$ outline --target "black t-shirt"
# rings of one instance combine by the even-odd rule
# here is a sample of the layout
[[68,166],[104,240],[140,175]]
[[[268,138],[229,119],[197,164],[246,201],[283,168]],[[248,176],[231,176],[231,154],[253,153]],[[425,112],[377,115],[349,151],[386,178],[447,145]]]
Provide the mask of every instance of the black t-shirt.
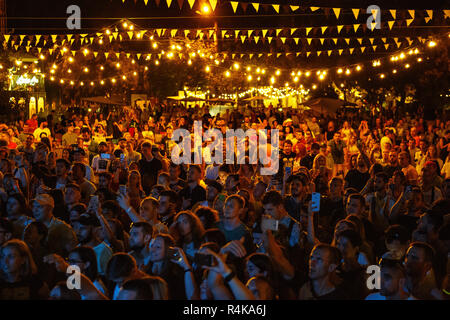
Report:
[[384,170],[384,171],[388,176],[389,178],[393,176],[394,172],[398,170],[401,170],[401,167],[399,166],[395,166],[387,165],[383,168]]
[[44,286],[44,282],[37,276],[33,276],[14,283],[9,283],[0,278],[0,300],[38,300],[43,298],[39,296],[39,290]]
[[345,181],[349,183],[348,184],[347,188],[354,188],[359,192],[363,189],[367,182],[370,178],[370,176],[369,172],[362,173],[356,169],[350,169],[345,177]]
[[160,160],[154,158],[148,162],[145,158],[140,160],[139,160],[138,164],[140,173],[142,178],[142,186],[146,194],[146,195],[150,194],[151,189],[157,182],[157,177],[159,172],[162,168],[162,164]]
[[300,165],[305,167],[309,169],[310,170],[312,169],[313,163],[315,156],[309,154],[307,155],[301,159],[300,164]]
[[206,191],[202,186],[198,185],[192,189],[188,186],[181,190],[179,194],[181,198],[188,199],[192,200],[190,206],[186,209],[191,209],[197,202],[201,202],[206,200]]

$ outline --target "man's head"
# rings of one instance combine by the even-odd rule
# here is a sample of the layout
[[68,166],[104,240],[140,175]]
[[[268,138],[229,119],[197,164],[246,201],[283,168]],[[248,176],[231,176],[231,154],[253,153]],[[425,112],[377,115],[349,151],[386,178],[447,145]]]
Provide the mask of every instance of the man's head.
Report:
[[53,216],[53,208],[55,207],[54,200],[50,195],[46,194],[40,194],[36,196],[36,198],[32,200],[32,209],[34,217],[37,221],[44,222],[44,223],[49,221]]
[[359,249],[362,243],[361,237],[358,232],[353,230],[349,229],[343,231],[336,234],[336,246],[341,253],[344,260],[356,260]]
[[317,244],[311,252],[309,260],[309,278],[312,280],[317,280],[322,279],[327,277],[335,271],[340,262],[341,258],[341,254],[338,249],[327,244]]
[[127,141],[125,138],[120,138],[118,142],[119,148],[124,151],[126,149]]
[[293,175],[295,176],[290,176],[292,177],[290,181],[291,181],[291,193],[293,197],[302,197],[306,192],[306,182],[301,175]]
[[426,140],[422,139],[423,140],[420,140],[419,144],[419,148],[424,155],[427,152],[428,148],[428,142]]
[[57,159],[56,162],[56,168],[55,166],[56,176],[59,177],[65,177],[68,173],[70,169],[70,162],[64,159]]
[[380,172],[375,175],[374,186],[374,188],[376,192],[382,192],[386,190],[386,186],[389,180],[389,179],[386,173],[382,172]]
[[285,209],[283,203],[283,199],[281,195],[278,191],[268,191],[264,196],[262,200],[263,207],[266,214],[270,215],[273,219],[280,220],[283,216],[285,212]]
[[207,181],[206,196],[208,201],[214,201],[217,195],[221,192],[223,188],[221,184],[215,180],[209,180]]
[[81,200],[81,192],[80,188],[77,184],[71,183],[70,183],[66,185],[65,189],[65,193],[64,200],[66,205],[70,206],[80,202]]
[[159,199],[158,214],[163,217],[171,214],[175,212],[177,207],[178,197],[177,193],[175,191],[171,190],[165,190],[161,192]]
[[200,181],[201,177],[201,171],[200,166],[196,165],[191,165],[189,166],[188,175],[188,181],[189,183],[196,182],[198,183]]
[[138,222],[133,224],[130,231],[129,244],[130,249],[137,251],[141,250],[148,245],[153,235],[153,227],[147,222]]
[[228,194],[235,193],[238,191],[239,183],[239,175],[234,175],[228,175],[227,180],[226,178],[225,188],[228,193]]
[[159,202],[158,200],[152,197],[147,197],[141,201],[139,209],[140,216],[144,219],[149,222],[154,220],[157,219],[158,212]]
[[88,243],[95,238],[95,234],[94,229],[100,225],[98,219],[95,217],[85,213],[80,216],[79,218],[72,221],[73,228],[77,236],[78,241],[83,245]]
[[108,280],[116,283],[116,285],[120,286],[134,275],[137,270],[137,266],[136,261],[132,256],[126,253],[115,253],[110,259],[107,265],[106,271],[105,273]]
[[98,175],[98,189],[105,189],[109,190],[112,179],[112,174],[108,172],[103,172]]
[[107,153],[108,149],[108,146],[105,141],[104,143],[103,141],[99,143],[98,147],[98,151],[100,154],[105,153]]
[[396,167],[399,164],[398,159],[398,155],[396,151],[395,150],[391,150],[389,153],[389,163],[392,167]]
[[152,151],[152,143],[149,141],[145,141],[142,145],[141,147],[142,151],[142,155],[147,159],[151,159],[153,158]]
[[226,198],[224,206],[224,219],[231,220],[238,218],[241,212],[241,211],[244,207],[245,201],[241,196],[237,195],[231,195]]
[[320,153],[320,145],[317,143],[313,143],[311,146],[311,153],[313,157],[314,155],[314,157]]
[[329,186],[330,192],[330,197],[333,199],[342,198],[344,189],[343,190],[344,183],[343,179],[339,177],[333,177],[331,181],[330,182],[330,188]]
[[351,194],[348,198],[346,207],[346,211],[347,215],[354,214],[359,216],[363,215],[365,208],[365,198],[358,193],[354,193],[356,194]]
[[91,133],[89,129],[90,128],[84,127],[81,130],[81,134],[83,141],[87,142],[90,141],[91,137]]
[[391,225],[386,229],[385,234],[385,244],[388,251],[396,254],[401,257],[404,256],[409,245],[411,236],[409,231],[404,226],[398,225]]
[[290,140],[286,140],[284,143],[284,145],[283,150],[284,154],[289,155],[292,153],[292,149],[293,145],[291,141]]
[[430,211],[425,213],[420,216],[416,230],[422,234],[426,234],[426,238],[428,243],[433,243],[437,241],[439,237],[439,229],[443,226],[444,222],[443,216],[438,213]]
[[387,297],[392,297],[396,296],[400,293],[405,291],[406,283],[406,271],[403,265],[401,260],[398,260],[393,257],[391,258],[389,251],[381,258],[380,263],[380,272],[381,270],[380,279],[380,295]]
[[429,244],[422,242],[412,242],[407,251],[405,259],[405,266],[407,275],[413,278],[422,279],[426,274],[432,267],[432,263],[434,256],[434,250]]
[[172,162],[169,168],[169,175],[171,180],[177,180],[179,178],[181,171],[180,166],[173,163]]
[[148,280],[150,279],[133,279],[125,282],[122,287],[117,297],[117,300],[152,300],[154,299],[153,295],[153,291],[150,283]]
[[75,162],[72,167],[72,178],[74,181],[78,181],[83,180],[86,174],[86,167],[83,163],[79,162]]

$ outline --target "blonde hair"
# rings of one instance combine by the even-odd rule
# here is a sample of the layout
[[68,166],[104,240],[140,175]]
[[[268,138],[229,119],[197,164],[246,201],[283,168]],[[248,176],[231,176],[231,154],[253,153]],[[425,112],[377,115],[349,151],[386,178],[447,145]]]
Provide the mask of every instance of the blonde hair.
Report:
[[12,239],[4,243],[1,248],[1,253],[3,254],[4,249],[9,248],[7,247],[13,248],[18,251],[21,257],[25,258],[25,261],[21,267],[20,275],[23,277],[28,277],[32,275],[37,274],[37,267],[35,263],[30,250],[28,246],[24,241],[16,239]]

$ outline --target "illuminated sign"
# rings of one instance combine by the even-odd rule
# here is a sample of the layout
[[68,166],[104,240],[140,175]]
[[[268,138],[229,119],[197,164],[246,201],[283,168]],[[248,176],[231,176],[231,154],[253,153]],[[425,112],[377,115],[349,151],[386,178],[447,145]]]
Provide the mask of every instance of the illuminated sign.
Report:
[[23,76],[19,76],[16,81],[16,85],[29,85],[34,86],[39,83],[39,79],[35,76],[34,76],[31,78],[30,78]]

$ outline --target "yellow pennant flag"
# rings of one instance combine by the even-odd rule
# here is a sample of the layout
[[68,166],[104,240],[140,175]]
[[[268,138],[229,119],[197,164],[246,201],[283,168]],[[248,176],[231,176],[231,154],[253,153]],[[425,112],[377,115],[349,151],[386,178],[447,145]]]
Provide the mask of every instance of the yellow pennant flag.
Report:
[[195,2],[195,0],[188,0],[188,2],[190,6],[191,10],[192,9]]
[[354,26],[354,32],[356,33],[360,25],[361,24],[356,24],[352,25]]
[[415,19],[406,19],[407,28],[408,26],[409,28],[409,26],[413,21]]
[[336,19],[339,19],[340,11],[342,9],[338,8],[333,8],[334,13],[336,17]]
[[344,25],[338,25],[337,27],[338,35],[342,29]]
[[117,39],[118,33],[119,32],[114,32],[112,33],[115,40]]
[[258,58],[262,57],[264,55],[262,54],[258,54]]
[[[369,38],[370,41],[373,46],[374,40],[374,38]],[[362,39],[361,40],[362,42]]]
[[311,44],[312,40],[311,38],[307,38],[307,41],[309,45]]
[[354,48],[350,48],[349,50],[350,54],[353,54]]
[[328,26],[322,26],[321,29],[323,35],[325,31],[326,31],[327,27]]
[[[19,45],[14,45],[15,50],[18,51],[18,49]],[[50,55],[52,55],[53,51],[53,49],[48,50],[50,51]]]
[[252,3],[252,5],[256,11],[257,13],[259,10],[259,5],[261,4],[257,3]]
[[259,36],[255,36],[254,38],[255,42],[255,44],[257,44],[259,40]]
[[306,31],[306,35],[310,34],[308,33],[313,29],[310,27],[308,28],[307,26]]
[[51,35],[51,36],[53,43],[55,43],[58,36],[56,35]]
[[162,29],[156,29],[156,30],[158,37],[161,37]]
[[116,56],[119,60],[120,58],[120,53],[116,53]]
[[214,33],[215,30],[210,30],[209,33],[209,38],[211,38],[211,37]]
[[313,12],[321,8],[319,7],[310,7],[310,10]]
[[283,30],[281,29],[276,29],[276,36],[280,35],[278,34]]
[[429,16],[425,18],[426,23],[428,23],[433,17],[433,10],[426,10],[426,11],[428,15]]
[[147,6],[149,0],[144,0],[145,5]]
[[389,44],[385,44],[384,47],[385,45],[385,50],[388,50]]
[[[92,36],[90,39],[91,45],[93,43],[94,39]],[[64,45],[64,40],[63,43]]]
[[235,38],[239,38],[238,37],[240,30],[235,30]]
[[283,54],[281,53],[277,53],[277,58],[281,56]]
[[362,47],[360,48],[362,53],[364,53],[364,52],[366,48],[367,47]]
[[26,46],[26,51],[29,52],[30,48],[30,46]]
[[254,54],[249,54],[249,57],[251,60]]
[[38,47],[37,50],[38,48],[38,53],[40,54],[42,50],[42,48]]
[[221,32],[222,38],[224,38],[227,31],[228,30],[222,30]]
[[252,37],[251,36],[254,31],[255,30],[248,30],[248,37]]
[[22,42],[23,42],[23,38],[24,39],[26,35],[21,35],[19,36],[21,41]]
[[412,19],[416,18],[415,17],[415,10],[408,10],[409,13]]
[[400,47],[402,43],[400,42],[395,43],[397,44],[397,48],[399,48]]
[[317,51],[317,56],[321,56],[319,55],[323,52],[321,51]]
[[299,38],[294,38],[295,43],[298,45],[299,41]]
[[217,4],[217,0],[209,0],[212,10],[213,11],[215,11]]
[[282,37],[280,38],[283,44],[285,44],[286,38],[287,37]]
[[339,49],[339,55],[341,55],[343,51],[343,49]]
[[376,51],[377,45],[373,45],[372,47],[374,52]]
[[409,45],[411,45],[413,41],[414,40],[410,39],[410,37],[405,38],[407,39]]
[[305,53],[307,54],[307,56],[308,58],[311,53],[312,52],[310,52]]
[[324,38],[320,38],[320,41],[323,46],[324,43],[325,38],[324,40]]
[[268,31],[267,29],[263,30],[262,31],[262,36],[264,39]]
[[[36,35],[35,38],[36,38],[36,42],[34,43],[38,44],[40,40],[41,36],[42,35]],[[6,40],[6,36],[5,34],[5,38]]]
[[173,0],[166,0],[167,4],[167,7],[170,8],[172,1]]
[[390,30],[392,30],[393,24],[394,26],[395,21],[388,21],[388,25]]
[[237,55],[236,54],[232,54],[232,59],[235,59],[233,58]]
[[443,10],[443,14],[444,12],[445,19],[450,18],[450,10]]
[[332,50],[328,50],[328,56],[330,56],[332,52]]
[[296,55],[297,58],[301,53],[302,52],[297,52]]
[[172,30],[171,31],[171,36],[173,39],[176,35],[177,31],[177,29],[174,29]]
[[130,41],[133,37],[133,34],[135,34],[131,31],[129,31],[128,33],[127,31],[128,37],[129,35]]
[[276,12],[279,13],[279,11],[280,5],[272,4],[273,7]]
[[389,10],[394,20],[396,19],[396,10]]
[[293,33],[298,29],[296,28],[291,28],[291,35],[293,35]]
[[94,57],[96,58],[98,54],[98,52],[94,52]]
[[360,44],[361,46],[362,44],[362,38],[358,38],[357,40]]
[[233,9],[233,12],[236,13],[237,7],[239,3],[238,2],[230,1],[230,3]]
[[241,38],[242,43],[244,43],[246,36],[244,35],[242,35]]
[[109,52],[105,52],[104,55],[105,53],[105,58],[108,58],[109,54]]
[[73,57],[77,56],[76,55],[76,51],[71,51]]
[[267,38],[269,43],[270,44],[273,38],[274,37],[269,37]]
[[357,9],[352,9],[352,11],[354,15],[356,20],[357,20],[360,12],[360,9],[355,8]]
[[299,6],[295,6],[291,5],[290,7],[292,11],[295,11],[299,9],[301,7]]
[[335,44],[336,45],[337,45],[338,39],[337,38],[333,38],[333,40]]
[[348,46],[350,42],[350,39],[349,38],[345,38],[345,40],[347,44]]
[[139,54],[141,53],[137,54],[137,59],[140,60],[141,54]]
[[381,38],[384,44],[385,43],[386,43],[387,38]]

